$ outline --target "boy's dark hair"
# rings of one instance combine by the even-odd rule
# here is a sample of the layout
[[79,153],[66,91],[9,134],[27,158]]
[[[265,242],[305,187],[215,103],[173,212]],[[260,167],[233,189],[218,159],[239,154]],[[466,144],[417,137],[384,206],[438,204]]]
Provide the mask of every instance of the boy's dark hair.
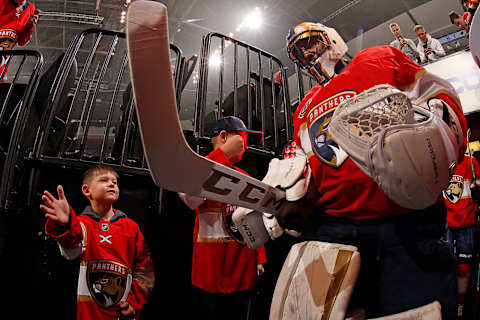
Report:
[[116,178],[120,178],[117,172],[111,167],[104,165],[95,165],[86,170],[83,174],[82,183],[84,184],[88,184],[92,178],[98,174],[100,172],[109,172],[113,174]]
[[461,17],[454,11],[452,11],[449,13],[449,17],[452,24],[455,24],[454,19]]

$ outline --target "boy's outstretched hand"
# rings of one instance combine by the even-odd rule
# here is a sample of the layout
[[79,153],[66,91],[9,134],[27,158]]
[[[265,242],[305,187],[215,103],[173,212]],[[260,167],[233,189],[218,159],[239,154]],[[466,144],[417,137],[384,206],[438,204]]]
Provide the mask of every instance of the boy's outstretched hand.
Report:
[[45,217],[50,219],[59,225],[66,226],[69,222],[70,211],[70,207],[65,196],[63,188],[60,184],[57,188],[58,200],[49,192],[45,190],[42,199],[45,203],[40,205],[40,209],[45,212]]

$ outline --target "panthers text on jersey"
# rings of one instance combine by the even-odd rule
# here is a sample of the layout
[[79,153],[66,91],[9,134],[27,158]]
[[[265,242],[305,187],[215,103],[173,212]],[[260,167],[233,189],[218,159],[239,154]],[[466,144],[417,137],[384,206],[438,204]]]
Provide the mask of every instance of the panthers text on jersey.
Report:
[[304,98],[296,110],[294,118],[294,137],[296,142],[307,154],[316,186],[319,194],[317,204],[320,209],[328,214],[341,217],[356,219],[381,218],[408,212],[410,210],[401,207],[387,197],[373,179],[366,175],[332,139],[328,131],[328,127],[336,107],[345,100],[376,85],[383,84],[389,84],[403,91],[407,91],[411,100],[435,97],[442,99],[455,108],[455,112],[461,123],[463,132],[466,132],[466,122],[460,105],[442,89],[442,83],[432,85],[432,81],[420,81],[422,77],[430,77],[425,69],[414,62],[405,54],[396,48],[389,46],[379,46],[360,51],[343,71],[329,82],[322,86],[316,85]]

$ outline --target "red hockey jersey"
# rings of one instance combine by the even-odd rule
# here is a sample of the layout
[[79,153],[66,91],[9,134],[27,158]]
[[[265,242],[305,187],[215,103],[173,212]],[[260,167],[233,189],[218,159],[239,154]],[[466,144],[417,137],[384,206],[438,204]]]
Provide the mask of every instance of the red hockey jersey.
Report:
[[141,309],[146,302],[147,298],[153,287],[154,281],[153,266],[146,243],[138,225],[121,211],[115,210],[114,216],[108,221],[103,219],[88,206],[84,211],[82,215],[78,216],[71,209],[70,222],[70,229],[62,234],[58,234],[55,223],[49,218],[46,223],[46,233],[55,239],[59,245],[62,255],[68,259],[74,259],[80,257],[80,269],[78,282],[77,319],[118,319],[120,314],[118,304],[122,301],[127,300],[137,313],[136,319],[139,319]]
[[29,28],[26,28],[27,20],[34,14],[35,8],[33,4],[27,1],[22,5],[15,7],[13,3],[9,0],[2,0],[0,3],[0,44],[1,50],[11,50],[17,43],[22,46],[26,44],[30,39],[33,31],[33,27]]
[[[0,50],[12,50],[17,43],[22,46],[26,44],[30,39],[34,28],[26,28],[26,25],[30,17],[35,12],[35,8],[33,4],[27,1],[23,4],[17,7],[9,0],[2,0],[0,3]],[[4,61],[0,61],[0,76],[6,64],[5,59],[1,59]],[[7,71],[4,75],[3,80],[6,80]]]
[[477,160],[473,157],[471,162],[470,157],[466,155],[462,163],[458,164],[455,172],[451,179],[448,187],[443,193],[443,195],[447,209],[447,222],[449,227],[469,227],[474,225],[478,206],[472,199],[470,188],[473,180],[472,161],[476,176],[480,173],[480,166]]
[[420,100],[425,101],[429,98],[434,96],[442,99],[454,107],[457,115],[461,120],[463,132],[466,132],[466,122],[457,99],[448,95],[441,83],[433,81],[421,81],[423,77],[432,77],[426,70],[412,61],[409,57],[399,50],[390,46],[380,46],[361,50],[343,71],[322,87],[318,85],[311,90],[302,101],[295,112],[294,121],[294,138],[297,144],[307,154],[318,193],[317,205],[325,212],[331,215],[355,219],[362,219],[388,217],[410,211],[401,207],[386,196],[373,179],[367,176],[332,139],[328,131],[328,126],[336,107],[345,100],[376,85],[383,84],[389,84],[407,93],[412,101]]
[[[256,284],[258,279],[257,272],[257,264],[262,264],[266,262],[265,248],[263,246],[255,250],[249,249],[246,245],[242,245],[233,239],[226,231],[223,225],[222,210],[227,214],[233,213],[235,206],[214,201],[206,200],[196,211],[196,217],[194,231],[194,244],[192,262],[192,284],[203,290],[214,293],[229,293],[237,291],[252,289]],[[206,157],[225,166],[233,166],[221,149],[217,148]],[[244,174],[245,172],[235,167]]]

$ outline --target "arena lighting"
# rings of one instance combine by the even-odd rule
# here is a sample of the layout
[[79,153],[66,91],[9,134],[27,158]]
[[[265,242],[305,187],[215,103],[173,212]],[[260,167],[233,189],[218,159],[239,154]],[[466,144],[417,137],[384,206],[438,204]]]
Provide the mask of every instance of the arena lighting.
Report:
[[222,61],[220,54],[219,55],[218,51],[217,51],[210,55],[209,60],[209,65],[213,67],[217,67],[221,65]]
[[120,23],[124,24],[122,23],[125,23],[126,15],[126,11],[124,10],[121,12]]
[[241,25],[241,26],[245,26],[251,29],[259,29],[263,23],[262,18],[262,13],[259,7],[256,7],[254,11],[248,15],[246,17],[243,21]]

